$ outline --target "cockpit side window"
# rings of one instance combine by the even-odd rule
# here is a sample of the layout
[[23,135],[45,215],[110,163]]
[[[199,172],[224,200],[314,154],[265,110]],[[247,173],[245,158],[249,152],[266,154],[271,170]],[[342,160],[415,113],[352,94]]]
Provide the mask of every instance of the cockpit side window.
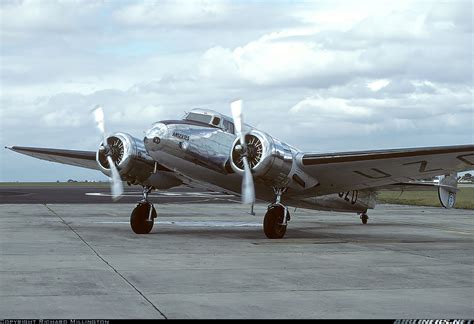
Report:
[[223,130],[226,132],[233,134],[235,134],[234,125],[233,123],[225,119],[223,121]]
[[218,117],[214,117],[212,121],[212,123],[214,126],[218,126],[220,123],[220,118]]

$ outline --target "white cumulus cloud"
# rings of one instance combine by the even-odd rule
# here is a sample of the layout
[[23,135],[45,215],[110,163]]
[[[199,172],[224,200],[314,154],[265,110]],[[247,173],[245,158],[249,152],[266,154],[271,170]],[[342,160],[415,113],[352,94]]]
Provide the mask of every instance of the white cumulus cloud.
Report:
[[[108,132],[125,131],[139,138],[153,121],[178,118],[194,107],[208,108],[230,114],[229,101],[238,97],[243,99],[246,121],[301,149],[320,152],[399,147],[465,144],[474,142],[472,43],[472,1],[335,1],[299,2],[277,1],[166,1],[118,2],[82,0],[17,0],[0,2],[1,144],[95,150],[100,140],[89,111],[99,103],[105,108]],[[1,180],[55,180],[59,174],[66,179],[89,174],[88,178],[98,177],[96,173],[44,163],[1,149]]]

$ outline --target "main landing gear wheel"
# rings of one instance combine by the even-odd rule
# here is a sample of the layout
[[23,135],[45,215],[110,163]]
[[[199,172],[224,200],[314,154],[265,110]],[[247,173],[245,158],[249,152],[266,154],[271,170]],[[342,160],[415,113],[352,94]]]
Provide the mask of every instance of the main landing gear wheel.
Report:
[[362,222],[362,224],[367,224],[369,218],[367,214],[368,213],[361,213],[360,218]]
[[284,220],[285,214],[285,208],[281,206],[273,206],[275,207],[270,207],[265,215],[264,220],[264,232],[268,239],[278,239],[283,238],[286,232],[288,218],[290,217],[289,213],[286,214],[287,220]]
[[[154,224],[154,220],[157,216],[156,210],[152,204],[148,202],[141,202],[133,209],[130,219],[130,224],[133,231],[137,234],[148,234],[152,229]],[[151,210],[151,215],[149,214]]]

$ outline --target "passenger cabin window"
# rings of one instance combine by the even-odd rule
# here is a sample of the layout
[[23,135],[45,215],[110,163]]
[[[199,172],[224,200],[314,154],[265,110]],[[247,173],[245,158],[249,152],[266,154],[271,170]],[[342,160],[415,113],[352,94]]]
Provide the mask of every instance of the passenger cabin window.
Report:
[[188,114],[185,119],[188,120],[203,123],[207,124],[211,124],[211,122],[212,116],[210,115],[201,114],[193,113],[192,112]]
[[229,133],[234,134],[234,125],[233,123],[229,121],[224,119],[223,122],[223,129],[224,131]]

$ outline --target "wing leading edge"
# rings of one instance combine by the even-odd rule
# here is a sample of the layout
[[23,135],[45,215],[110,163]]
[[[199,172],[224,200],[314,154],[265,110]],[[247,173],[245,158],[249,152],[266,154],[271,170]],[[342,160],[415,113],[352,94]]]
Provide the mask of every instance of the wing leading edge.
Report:
[[96,161],[96,152],[90,151],[67,150],[63,149],[42,148],[30,147],[12,146],[6,148],[19,153],[30,156],[40,159],[54,162],[64,164],[82,167],[96,170],[100,170]]
[[300,155],[300,162],[304,171],[319,180],[320,185],[312,190],[318,195],[323,194],[335,193],[350,190],[366,189],[423,179],[438,175],[474,169],[474,145],[460,145],[458,146],[428,147],[385,150],[346,152],[323,154],[304,153]]

